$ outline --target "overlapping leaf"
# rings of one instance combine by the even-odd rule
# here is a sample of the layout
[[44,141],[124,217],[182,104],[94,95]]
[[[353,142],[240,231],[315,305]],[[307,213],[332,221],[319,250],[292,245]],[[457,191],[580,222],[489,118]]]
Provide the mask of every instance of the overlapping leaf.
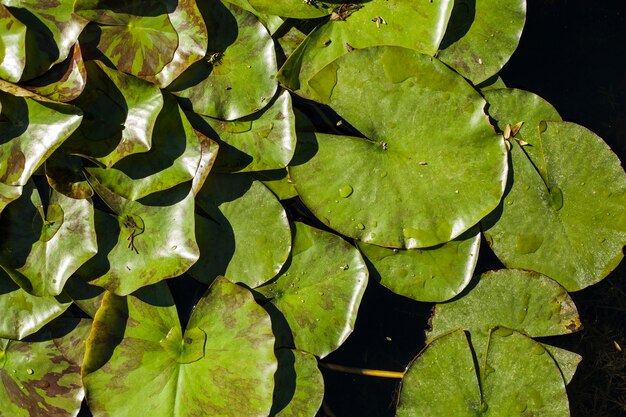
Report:
[[5,209],[0,224],[0,235],[4,236],[0,244],[0,263],[17,284],[33,295],[42,296],[55,296],[60,294],[67,279],[83,264],[97,253],[94,219],[94,210],[91,201],[73,199],[53,191],[45,207],[39,193],[32,182],[29,182],[20,198]]
[[407,0],[373,0],[363,3],[359,9],[356,5],[347,6],[346,12],[340,12],[337,19],[332,19],[314,30],[290,56],[279,72],[279,79],[286,87],[308,98],[317,98],[309,84],[309,80],[318,72],[336,59],[346,54],[351,50],[381,45],[393,45],[412,49],[432,56],[437,52],[452,10],[453,0],[430,2]]
[[582,127],[568,122],[540,122],[546,119],[550,120],[558,117],[548,104],[530,95],[512,90],[493,90],[486,94],[491,103],[490,112],[501,127],[523,121],[524,125],[512,142],[511,157],[513,182],[499,209],[483,222],[486,236],[494,251],[507,267],[535,270],[553,278],[570,291],[576,291],[599,281],[618,265],[623,256],[622,249],[626,242],[626,176],[619,160],[599,137]]
[[338,59],[321,71],[311,80],[311,84],[341,116],[360,131],[366,138],[333,136],[324,134],[302,135],[303,156],[290,167],[290,175],[302,200],[317,217],[342,234],[379,246],[412,248],[433,246],[453,239],[475,224],[498,205],[504,191],[507,169],[506,153],[501,138],[495,135],[483,111],[485,102],[463,79],[439,62],[417,52],[397,47],[375,47],[355,51]]
[[396,293],[419,301],[436,302],[446,301],[459,294],[470,283],[478,257],[478,253],[480,245],[480,234],[477,228],[473,228],[459,238],[438,246],[429,248],[401,250],[382,247],[358,242],[358,247],[364,255],[373,265],[375,277],[379,280],[382,285]]
[[252,288],[259,286],[276,275],[287,260],[291,247],[291,234],[286,214],[276,197],[262,184],[254,179],[248,174],[211,174],[197,197],[197,203],[201,210],[196,217],[196,234],[201,252],[200,258],[190,271],[191,276],[202,282],[209,283],[218,275],[223,275],[235,282],[241,282]]
[[26,35],[27,27],[14,16],[11,13],[4,5],[0,4],[0,78],[4,79],[11,82],[16,82],[20,79],[25,66],[26,58]]
[[288,346],[292,337],[296,348],[323,357],[338,348],[352,332],[358,310],[367,282],[368,275],[367,268],[359,252],[338,236],[314,228],[296,221],[294,242],[290,262],[276,279],[256,290],[270,301],[269,311],[279,329],[279,344]]
[[96,417],[105,415],[134,416],[138,410],[156,417],[207,415],[241,417],[267,415],[271,407],[276,361],[273,350],[274,340],[268,315],[256,304],[248,291],[221,278],[215,281],[196,306],[185,330],[181,329],[173,299],[164,283],[142,289],[133,295],[124,298],[108,293],[95,319],[94,328],[88,339],[83,375],[91,411]]
[[244,1],[259,12],[271,15],[303,19],[307,19],[321,17],[325,16],[331,13],[337,1],[326,1],[310,0],[306,1],[294,0],[238,0],[232,3],[243,3]]
[[301,351],[288,349],[280,349],[276,351],[278,366],[275,378],[276,384],[270,417],[310,417],[316,415],[321,405],[324,394],[324,381],[322,375],[317,366],[317,359],[312,355]]
[[277,89],[276,70],[276,59],[273,40],[267,30],[254,15],[233,5],[225,5],[216,0],[212,0],[198,4],[205,20],[209,31],[209,43],[206,58],[194,64],[169,86],[169,90],[178,96],[188,101],[194,112],[219,119],[232,120],[251,114],[265,107],[274,95]]

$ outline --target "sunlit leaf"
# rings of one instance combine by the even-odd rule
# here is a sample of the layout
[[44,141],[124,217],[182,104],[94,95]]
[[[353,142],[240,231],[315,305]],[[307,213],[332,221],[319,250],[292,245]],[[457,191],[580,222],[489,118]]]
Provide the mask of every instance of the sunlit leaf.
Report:
[[270,417],[310,417],[316,415],[321,405],[324,394],[324,381],[321,373],[317,366],[317,359],[312,355],[301,351],[288,349],[278,349],[276,353],[278,364],[275,380],[276,381],[272,409],[270,413]]
[[19,81],[25,66],[26,44],[26,26],[15,17],[11,13],[4,5],[0,4],[0,77],[8,81],[15,82]]

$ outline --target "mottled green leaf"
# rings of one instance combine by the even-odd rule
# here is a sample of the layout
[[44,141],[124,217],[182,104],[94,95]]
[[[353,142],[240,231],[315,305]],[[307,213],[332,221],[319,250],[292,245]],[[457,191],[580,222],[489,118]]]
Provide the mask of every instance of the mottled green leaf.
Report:
[[66,359],[75,364],[82,366],[86,348],[86,341],[91,329],[92,321],[91,319],[68,317],[62,317],[50,323],[48,327],[50,331],[53,340],[56,346]]
[[506,185],[507,165],[506,151],[502,139],[495,134],[483,111],[485,102],[464,79],[436,60],[407,49],[396,47],[375,47],[355,51],[338,59],[318,73],[310,82],[340,115],[367,138],[301,134],[302,155],[290,167],[290,175],[302,200],[313,213],[330,227],[345,235],[380,246],[412,248],[434,246],[455,238],[475,224],[498,205]]
[[146,152],[132,154],[117,162],[111,168],[89,167],[85,169],[104,186],[126,199],[137,200],[149,194],[165,190],[192,179],[196,174],[202,155],[201,143],[199,138],[173,96],[169,94],[163,94],[163,108],[160,112],[155,122],[151,140],[151,149]]
[[248,174],[211,174],[196,198],[200,211],[196,218],[196,234],[201,253],[199,261],[190,269],[190,274],[199,281],[209,283],[218,275],[224,275],[233,282],[241,282],[252,288],[262,284],[276,275],[287,260],[291,247],[291,234],[286,213],[274,195],[262,184],[254,179]]
[[470,282],[477,262],[480,243],[480,232],[475,227],[456,239],[438,246],[427,248],[402,250],[388,248],[357,242],[359,248],[363,254],[372,264],[374,268],[373,275],[382,285],[396,293],[419,301],[434,302],[440,302],[448,300],[459,294]]
[[62,102],[68,102],[78,98],[84,89],[87,81],[87,72],[84,64],[80,47],[78,41],[74,46],[72,52],[65,61],[57,64],[41,76],[34,79],[25,84],[24,87],[38,94],[46,97],[52,100]]
[[[296,348],[323,357],[338,348],[352,332],[361,300],[367,284],[368,276],[367,268],[358,250],[336,235],[296,222],[295,233],[290,261],[278,277],[266,285],[255,289],[269,300],[274,307],[270,311],[277,326],[285,326],[284,321],[289,327],[281,329],[283,333],[290,332]],[[282,345],[288,345],[289,340],[279,340]]]
[[210,129],[218,135],[220,147],[220,151],[217,157],[214,168],[215,172],[237,172],[258,171],[285,168],[291,159],[295,150],[296,141],[295,122],[289,93],[284,91],[271,106],[265,108],[263,112],[234,121],[221,121],[202,116],[205,127],[198,127],[202,130]]
[[437,57],[475,84],[481,83],[500,71],[516,49],[520,39],[526,18],[526,0],[455,0],[450,20],[440,47]]
[[0,263],[17,283],[28,292],[38,296],[54,296],[60,294],[67,279],[83,264],[97,252],[94,222],[94,210],[91,201],[73,199],[53,191],[45,207],[37,190],[32,183],[28,183],[21,197],[5,209],[0,224],[0,235],[4,237],[0,244]]
[[308,81],[318,72],[336,59],[348,53],[351,48],[365,48],[373,46],[386,45],[399,46],[412,49],[431,56],[435,54],[444,35],[444,31],[451,13],[453,0],[439,0],[434,2],[407,0],[373,0],[364,3],[362,8],[355,11],[344,20],[331,20],[315,29],[298,47],[280,70],[279,79],[286,87],[306,97],[316,98]]
[[287,170],[283,169],[281,170],[259,171],[252,174],[254,178],[260,181],[274,193],[280,200],[284,200],[295,197],[297,196],[297,192],[294,187],[291,180],[288,176]]
[[[248,291],[223,279],[217,279],[196,306],[185,331],[181,329],[174,302],[164,283],[144,288],[134,294],[124,298],[107,293],[95,319],[93,329],[88,340],[83,376],[90,408],[95,417],[113,415],[119,417],[136,416],[137,411],[156,417],[209,415],[213,416],[256,417],[268,414],[272,403],[273,375],[276,369],[276,359],[273,352],[274,341],[269,317],[255,302]],[[192,361],[180,361],[169,352],[175,346],[195,352],[191,357],[202,356]]]
[[324,394],[324,381],[322,375],[317,366],[317,359],[311,354],[297,350],[279,349],[276,352],[278,363],[278,369],[275,376],[275,388],[272,409],[270,413],[270,417],[310,417],[315,416],[321,405]]
[[576,291],[599,281],[618,265],[623,257],[622,249],[626,242],[626,176],[618,158],[599,137],[581,126],[565,122],[540,122],[541,118],[554,120],[559,114],[548,112],[548,104],[539,99],[521,99],[524,95],[514,90],[495,90],[487,93],[490,104],[490,114],[498,121],[500,126],[524,121],[522,128],[512,141],[511,157],[513,182],[499,209],[483,221],[485,236],[498,257],[507,267],[534,270],[554,278],[569,291]]
[[21,195],[23,188],[22,186],[13,186],[7,185],[1,182],[0,183],[0,214],[8,204],[17,199]]
[[580,329],[581,325],[576,306],[566,290],[557,283],[545,276],[533,272],[518,270],[502,270],[487,272],[481,275],[477,284],[461,297],[451,302],[437,305],[431,320],[431,329],[426,338],[430,340],[449,331],[460,328],[470,330],[472,343],[477,352],[482,352],[487,341],[490,328],[500,325],[522,332],[532,337],[550,336],[571,333]]
[[48,330],[43,330],[23,341],[0,339],[0,404],[2,404],[0,415],[9,417],[69,417],[78,415],[84,394],[80,372],[80,366],[66,357],[56,344]]
[[64,290],[64,294],[70,297],[77,306],[90,317],[93,318],[100,306],[106,290],[101,287],[90,284],[78,275],[73,275],[66,283]]
[[275,76],[277,68],[274,44],[267,30],[254,15],[233,5],[225,5],[216,0],[212,0],[198,4],[206,22],[209,35],[207,54],[204,59],[192,65],[168,87],[171,92],[184,99],[194,112],[219,119],[232,120],[254,113],[267,105],[276,92],[277,82]]
[[152,145],[152,133],[158,116],[163,106],[163,97],[160,90],[152,84],[134,77],[109,68],[100,62],[86,62],[87,73],[89,81],[81,95],[74,103],[86,112],[83,121],[77,133],[65,144],[72,153],[87,155],[105,166],[110,167],[128,155],[149,151]]
[[78,271],[79,275],[88,280],[91,284],[101,286],[118,295],[126,295],[140,288],[163,280],[181,275],[199,258],[199,252],[194,235],[195,223],[193,218],[194,202],[193,194],[185,184],[169,191],[166,195],[160,193],[139,201],[127,200],[113,193],[98,183],[95,178],[90,178],[90,182],[98,195],[112,209],[113,215],[96,209],[95,221],[99,252]]
[[15,17],[11,13],[4,5],[0,4],[0,77],[11,82],[16,82],[20,79],[25,66],[26,54],[26,26]]
[[178,0],[175,10],[169,13],[169,18],[172,25],[178,35],[178,45],[175,54],[170,62],[166,64],[160,72],[154,76],[146,76],[144,78],[153,82],[162,88],[166,87],[182,73],[192,64],[205,56],[208,44],[208,34],[206,25],[198,8],[195,0]]
[[[50,296],[42,297],[33,296],[22,289],[12,281],[9,275],[0,266],[0,310],[2,314],[0,317],[0,338],[4,338],[20,340],[27,336],[36,332],[49,322],[64,312],[72,303],[71,299],[63,295],[55,297]],[[2,361],[0,358],[0,366]]]
[[434,340],[421,355],[412,363],[403,380],[397,412],[398,417],[433,416],[492,416],[537,415],[553,417],[569,417],[569,409],[564,381],[554,361],[541,344],[515,331],[502,327],[490,332],[487,352],[476,352],[480,368],[476,369],[469,341],[461,329]]
[[262,13],[257,10],[252,6],[248,0],[224,0],[224,2],[233,4],[255,15],[268,30],[272,35],[285,21],[285,19],[273,14]]
[[195,196],[197,194],[204,184],[214,164],[219,148],[218,144],[197,130],[195,132],[198,136],[200,140],[202,153],[199,165],[192,181],[192,190]]
[[164,2],[157,0],[131,2],[124,6],[113,9],[104,8],[92,10],[87,9],[80,11],[81,15],[86,17],[94,22],[87,26],[83,39],[84,43],[96,49],[120,71],[137,76],[154,76],[161,72],[167,64],[173,60],[179,44],[179,38],[175,28],[172,24],[168,10]]
[[46,160],[45,165],[45,174],[49,185],[56,191],[69,197],[76,199],[83,199],[93,197],[93,190],[86,179],[83,171],[84,167],[82,158],[66,153],[64,148],[61,148]]
[[[78,109],[73,106],[42,101],[29,97],[20,97],[0,91],[0,107],[2,111],[0,118],[0,183],[13,186],[20,186],[25,185],[28,179],[34,172],[70,135],[79,125],[82,117]],[[31,93],[16,87],[16,92],[26,95]],[[0,90],[13,89],[7,84],[1,84]]]

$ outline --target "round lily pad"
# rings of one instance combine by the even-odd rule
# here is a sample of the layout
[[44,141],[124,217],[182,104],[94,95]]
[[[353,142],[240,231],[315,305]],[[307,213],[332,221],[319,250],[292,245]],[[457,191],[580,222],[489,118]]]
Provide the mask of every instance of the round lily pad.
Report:
[[269,414],[277,363],[274,354],[274,343],[269,316],[255,302],[249,291],[221,278],[217,279],[197,304],[185,329],[181,327],[172,297],[164,282],[144,288],[126,298],[107,293],[95,318],[93,329],[87,341],[87,351],[84,363],[83,376],[89,407],[95,416],[132,416],[139,410],[156,417],[209,415],[213,416],[254,417]]
[[290,168],[290,175],[302,200],[313,213],[330,227],[345,235],[380,246],[403,248],[413,248],[434,246],[454,239],[475,224],[497,206],[504,191],[507,172],[506,151],[502,139],[495,134],[483,110],[486,103],[464,79],[433,58],[400,47],[374,47],[355,51],[338,59],[318,73],[310,83],[342,117],[363,134],[366,138],[333,136],[325,134],[301,135],[303,154]]
[[322,374],[318,368],[315,356],[302,351],[287,349],[278,349],[276,352],[278,367],[275,378],[276,384],[270,417],[310,417],[315,415],[321,406],[324,394],[324,382]]

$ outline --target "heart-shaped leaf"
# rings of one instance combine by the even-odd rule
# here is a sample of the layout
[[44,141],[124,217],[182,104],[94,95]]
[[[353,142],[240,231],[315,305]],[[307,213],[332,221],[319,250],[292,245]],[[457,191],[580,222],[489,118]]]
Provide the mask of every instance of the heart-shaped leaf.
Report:
[[60,294],[67,279],[82,265],[97,253],[94,219],[94,210],[90,200],[77,200],[53,191],[50,196],[48,204],[44,207],[39,193],[31,181],[25,188],[21,197],[5,209],[0,224],[0,233],[4,238],[0,243],[0,263],[14,280],[28,292],[38,296],[54,296]]
[[528,269],[540,272],[556,280],[569,291],[576,291],[599,281],[618,265],[623,257],[622,249],[626,242],[626,176],[618,158],[599,137],[581,126],[566,122],[539,122],[540,118],[550,116],[545,105],[541,106],[520,100],[512,90],[495,90],[487,93],[491,104],[490,112],[499,122],[500,127],[524,121],[524,125],[513,141],[511,152],[513,182],[499,209],[482,222],[486,237],[495,253],[507,267]]
[[4,79],[11,82],[17,82],[21,77],[25,66],[26,58],[26,35],[27,27],[14,16],[11,13],[4,5],[0,4],[0,78]]
[[140,288],[184,273],[200,257],[194,234],[195,223],[193,218],[194,202],[193,194],[185,184],[169,192],[167,196],[157,195],[138,201],[127,200],[113,193],[100,184],[93,176],[89,181],[98,195],[112,210],[113,214],[95,210],[95,223],[99,252],[79,270],[78,274],[95,285],[101,286],[118,295],[126,295]]
[[201,252],[200,260],[190,269],[190,275],[201,282],[208,283],[221,273],[234,282],[241,282],[252,288],[259,286],[276,275],[287,260],[291,247],[291,234],[286,214],[279,201],[263,184],[255,180],[248,174],[211,174],[197,197],[197,203],[202,211],[196,217],[196,234]]
[[200,129],[210,134],[209,129],[218,134],[220,149],[214,168],[216,172],[243,172],[269,170],[285,168],[293,156],[295,150],[296,140],[295,122],[289,93],[285,90],[270,107],[266,107],[262,113],[234,121],[220,121],[206,117],[201,119],[205,127]]
[[324,382],[323,377],[317,365],[317,359],[311,354],[297,350],[285,349],[278,349],[276,352],[278,367],[275,377],[276,382],[272,407],[270,417],[310,417],[316,415],[321,405],[324,394]]
[[202,151],[200,139],[178,105],[174,97],[169,94],[163,94],[164,105],[155,122],[151,140],[151,147],[150,151],[129,155],[114,164],[111,168],[89,167],[85,169],[98,180],[101,184],[117,194],[129,200],[136,200],[153,193],[165,190],[192,179],[196,174],[202,155]]
[[373,0],[364,3],[349,15],[339,19],[329,21],[315,29],[296,49],[280,70],[279,79],[286,87],[305,97],[315,98],[308,82],[315,74],[339,57],[345,55],[353,48],[358,49],[381,45],[389,45],[406,47],[431,56],[435,54],[444,35],[444,31],[452,10],[453,0],[430,2],[407,0]]
[[396,293],[419,301],[434,302],[440,302],[448,300],[459,294],[470,283],[478,257],[478,253],[480,245],[480,233],[475,227],[456,239],[438,246],[429,248],[401,250],[382,247],[358,242],[358,246],[362,253],[374,265],[374,276],[382,285]]
[[[79,125],[82,117],[78,109],[73,106],[39,100],[29,97],[19,97],[15,95],[0,91],[0,107],[2,111],[0,119],[0,183],[13,186],[23,186],[35,171],[72,133]],[[10,89],[21,95],[33,94],[18,87],[13,88],[8,84],[1,84],[0,90]]]
[[125,298],[108,293],[104,298],[102,306],[96,315],[93,330],[89,336],[83,374],[90,409],[96,417],[105,415],[134,416],[139,409],[156,417],[207,415],[215,416],[254,417],[268,414],[272,403],[273,375],[276,369],[276,359],[273,352],[274,339],[269,316],[257,305],[248,291],[223,279],[217,279],[196,306],[185,331],[182,331],[172,296],[164,283],[144,288]]
[[206,22],[209,33],[209,43],[206,58],[194,64],[169,86],[170,91],[189,102],[194,112],[219,119],[232,120],[254,113],[267,105],[276,92],[277,86],[276,74],[277,68],[274,44],[267,30],[254,15],[233,5],[225,5],[216,0],[212,0],[198,4]]
[[358,250],[336,235],[296,222],[294,242],[290,261],[278,277],[266,285],[255,289],[268,299],[273,307],[269,311],[273,316],[274,326],[282,326],[277,337],[283,337],[279,344],[289,346],[289,333],[296,348],[323,357],[338,348],[352,332],[361,300],[367,284],[368,276],[367,268]]
[[437,57],[475,84],[479,84],[495,74],[504,66],[515,50],[520,40],[526,17],[526,0],[455,0],[450,20]]

